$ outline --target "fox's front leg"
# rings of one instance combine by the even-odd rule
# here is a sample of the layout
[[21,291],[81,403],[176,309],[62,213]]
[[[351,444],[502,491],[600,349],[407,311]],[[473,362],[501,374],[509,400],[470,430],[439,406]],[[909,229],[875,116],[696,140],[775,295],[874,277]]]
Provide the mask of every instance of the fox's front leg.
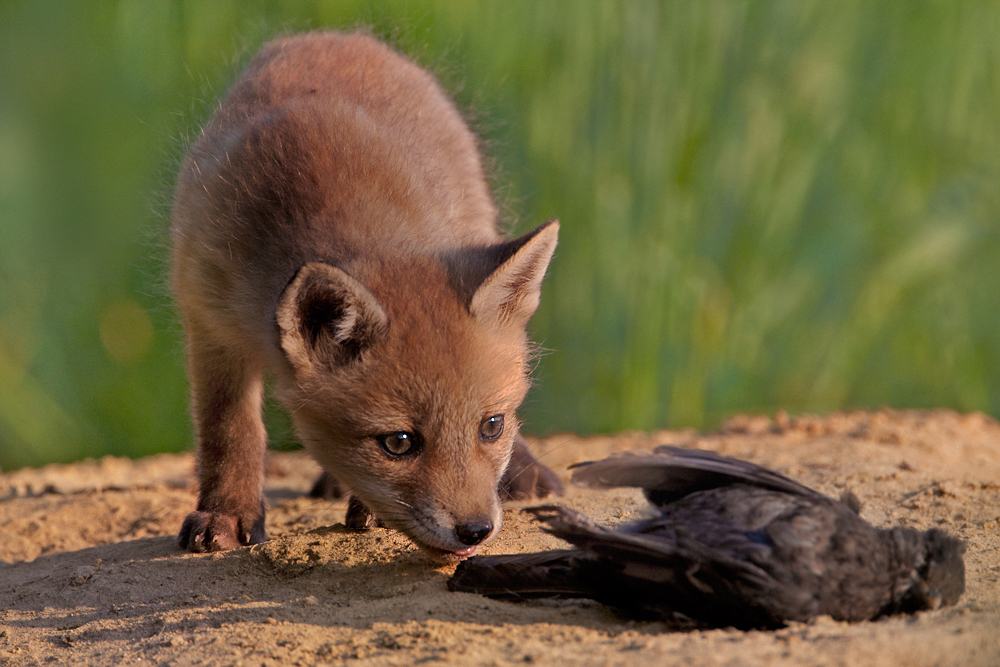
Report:
[[263,485],[267,435],[261,414],[263,389],[262,370],[259,365],[218,345],[209,344],[189,328],[189,373],[192,395],[192,407],[198,446],[199,497],[197,509],[186,517],[179,535],[179,547],[197,552],[226,550],[265,541]]
[[551,495],[562,496],[566,490],[557,475],[534,457],[522,435],[518,433],[514,442],[511,459],[499,485],[500,496],[502,500],[515,500],[546,497]]

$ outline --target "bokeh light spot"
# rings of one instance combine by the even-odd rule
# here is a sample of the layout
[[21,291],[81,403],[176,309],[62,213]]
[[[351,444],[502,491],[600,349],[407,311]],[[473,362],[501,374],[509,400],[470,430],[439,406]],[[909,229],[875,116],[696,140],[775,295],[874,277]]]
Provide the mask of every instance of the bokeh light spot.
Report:
[[126,300],[113,304],[103,312],[100,324],[100,338],[107,353],[116,361],[123,364],[132,363],[142,358],[149,349],[153,336],[153,328],[149,316],[136,301]]

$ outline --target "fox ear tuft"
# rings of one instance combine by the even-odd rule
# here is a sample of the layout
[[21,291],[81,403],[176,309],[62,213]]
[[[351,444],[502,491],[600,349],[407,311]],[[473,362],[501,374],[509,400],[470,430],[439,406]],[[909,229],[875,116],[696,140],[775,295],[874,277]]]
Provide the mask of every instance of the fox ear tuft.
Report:
[[344,271],[329,264],[314,262],[301,267],[280,297],[276,315],[280,346],[296,372],[310,371],[318,367],[330,368],[350,363],[384,334],[388,325],[388,319],[382,307],[368,289]]
[[495,326],[511,326],[524,327],[536,310],[540,300],[541,284],[557,243],[559,227],[558,221],[552,221],[523,236],[498,246],[493,253],[497,266],[480,284],[473,294],[470,303],[470,312],[477,319]]

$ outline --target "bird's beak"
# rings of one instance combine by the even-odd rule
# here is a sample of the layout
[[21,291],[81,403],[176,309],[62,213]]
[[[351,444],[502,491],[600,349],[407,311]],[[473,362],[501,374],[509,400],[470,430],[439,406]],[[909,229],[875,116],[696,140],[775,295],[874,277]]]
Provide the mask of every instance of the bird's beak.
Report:
[[935,589],[929,588],[925,582],[921,582],[919,590],[917,594],[918,598],[924,606],[925,609],[932,610],[936,610],[940,608],[943,601],[943,597],[941,593]]

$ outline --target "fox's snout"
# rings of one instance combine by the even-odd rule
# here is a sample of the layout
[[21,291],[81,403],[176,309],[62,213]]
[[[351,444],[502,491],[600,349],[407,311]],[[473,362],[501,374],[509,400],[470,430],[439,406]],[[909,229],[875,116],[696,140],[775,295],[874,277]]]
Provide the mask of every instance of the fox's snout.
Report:
[[456,536],[461,543],[470,546],[478,545],[487,539],[493,531],[494,525],[492,521],[488,519],[480,519],[467,523],[457,524],[454,531]]

